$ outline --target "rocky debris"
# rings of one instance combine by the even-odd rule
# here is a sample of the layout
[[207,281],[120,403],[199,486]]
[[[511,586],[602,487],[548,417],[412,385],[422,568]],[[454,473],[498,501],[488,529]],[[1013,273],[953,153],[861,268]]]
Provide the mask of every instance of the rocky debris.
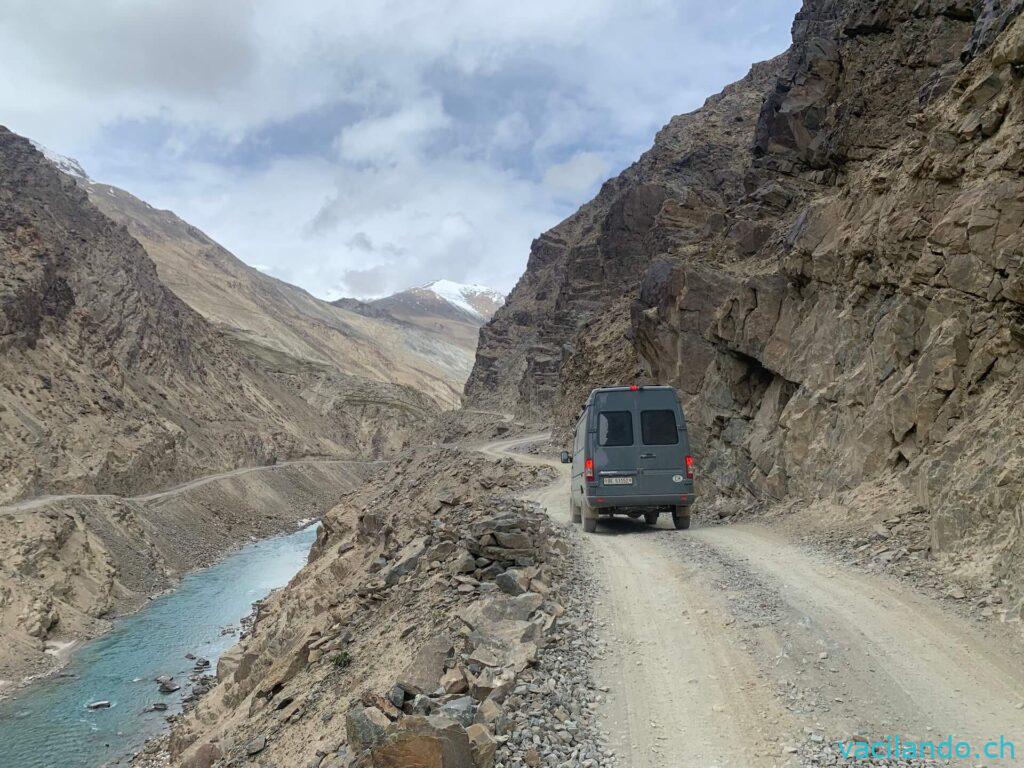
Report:
[[177,692],[181,689],[181,685],[171,678],[165,676],[157,679],[159,692],[166,694]]
[[390,725],[376,744],[353,760],[351,768],[404,768],[415,765],[425,768],[492,768],[488,764],[475,762],[473,748],[466,730],[453,721],[441,716],[428,716],[414,715],[400,720]]
[[[497,732],[507,719],[502,703],[521,674],[532,666],[565,612],[557,597],[566,541],[543,512],[512,498],[512,494],[553,479],[551,471],[448,447],[417,448],[381,468],[378,476],[326,515],[306,567],[289,586],[257,605],[250,628],[240,643],[219,658],[215,686],[177,719],[165,748],[173,764],[186,764],[208,745],[217,745],[224,766],[244,765],[246,745],[259,735],[267,739],[261,759],[297,765],[340,766],[360,760],[371,766],[432,744],[455,750],[472,765],[492,759],[504,737]],[[494,581],[506,573],[522,589],[520,594],[508,595]]]
[[[437,732],[458,733],[461,746],[463,731],[471,744],[472,765],[482,768],[497,765],[513,768],[530,765],[615,765],[606,735],[596,734],[596,709],[603,697],[590,677],[594,629],[589,612],[588,580],[580,574],[586,567],[575,557],[558,557],[556,566],[537,544],[556,541],[560,552],[576,545],[543,518],[533,518],[525,508],[515,517],[507,515],[484,519],[463,529],[462,545],[469,551],[485,551],[506,567],[491,577],[496,582],[506,575],[517,585],[514,596],[503,591],[476,592],[477,598],[457,614],[462,629],[455,637],[428,644],[411,666],[426,689],[401,682],[391,688],[386,701],[398,710],[387,714],[366,697],[349,710],[348,724],[356,733],[371,733],[370,737],[349,737],[349,745],[362,747],[365,765],[379,765],[378,746],[366,747],[367,742],[385,743],[383,733],[412,718],[416,720],[417,739],[440,737]],[[424,678],[425,659],[444,658],[444,671],[434,668],[433,678]],[[458,560],[458,547],[438,547],[436,551]],[[466,756],[461,752],[443,765],[461,765]],[[374,717],[376,728],[365,728],[366,717]],[[567,606],[551,600],[555,591]]]
[[[537,661],[539,650],[556,629],[565,608],[544,598],[551,592],[551,576],[544,563],[549,559],[550,523],[540,512],[522,507],[514,513],[486,516],[462,527],[442,527],[427,551],[419,539],[402,549],[396,561],[406,563],[411,552],[423,553],[435,563],[436,570],[453,574],[449,587],[459,595],[476,598],[456,613],[460,632],[438,636],[426,643],[385,697],[367,693],[349,708],[345,728],[356,765],[379,766],[408,764],[394,761],[434,755],[437,766],[493,767],[499,743],[505,741],[503,703],[513,690],[520,675]],[[507,577],[516,589],[485,590],[486,583],[498,584]],[[544,592],[529,592],[532,585]]]

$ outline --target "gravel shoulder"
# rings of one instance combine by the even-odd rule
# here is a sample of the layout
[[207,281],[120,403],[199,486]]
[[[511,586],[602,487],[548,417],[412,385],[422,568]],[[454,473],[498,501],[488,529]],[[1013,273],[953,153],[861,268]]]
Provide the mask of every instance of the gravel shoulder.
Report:
[[[938,601],[899,581],[850,569],[772,529],[748,524],[699,528],[684,533],[621,519],[600,525],[597,535],[581,537],[593,571],[597,654],[594,677],[611,690],[599,720],[624,766],[724,766],[831,765],[841,761],[836,742],[875,740],[889,736],[938,742],[950,735],[979,745],[998,736],[1024,743],[1024,679],[1019,644],[968,621]],[[558,482],[530,494],[554,518],[568,526],[566,469],[552,457],[524,453],[535,435],[486,445],[486,453],[511,456],[522,463],[552,466],[561,473]],[[1013,762],[982,761],[972,756],[964,765],[1009,765]],[[929,761],[904,759],[887,765],[931,765]]]

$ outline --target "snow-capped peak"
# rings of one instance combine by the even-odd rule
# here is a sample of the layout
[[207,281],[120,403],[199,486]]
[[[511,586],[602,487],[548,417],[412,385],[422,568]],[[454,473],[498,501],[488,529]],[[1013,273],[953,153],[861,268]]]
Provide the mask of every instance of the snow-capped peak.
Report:
[[480,284],[464,284],[445,279],[441,279],[422,286],[422,290],[430,291],[442,299],[474,317],[487,320],[504,302],[504,295],[498,291]]
[[70,176],[78,178],[85,181],[91,181],[84,169],[78,161],[72,158],[59,154],[36,142],[32,141],[33,146],[44,155],[44,157],[60,171]]

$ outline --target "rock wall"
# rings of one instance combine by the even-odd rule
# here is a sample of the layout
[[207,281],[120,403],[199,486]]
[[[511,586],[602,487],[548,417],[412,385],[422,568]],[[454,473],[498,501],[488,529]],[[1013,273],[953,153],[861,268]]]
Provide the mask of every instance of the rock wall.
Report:
[[[680,387],[691,423],[705,500],[724,495],[758,502],[829,495],[869,483],[892,484],[894,506],[923,509],[930,515],[933,552],[980,551],[999,577],[1020,587],[1023,474],[1021,397],[1024,180],[1023,22],[1020,2],[881,2],[808,0],[795,19],[791,50],[689,116],[675,119],[659,134],[650,155],[662,158],[661,168],[688,169],[696,156],[709,159],[694,187],[664,181],[643,159],[577,214],[591,216],[613,188],[621,196],[655,182],[668,193],[626,263],[637,285],[628,323],[621,320],[622,302],[577,303],[564,313],[579,320],[586,336],[631,342],[635,356],[608,351],[569,327],[542,321],[530,332],[507,333],[514,318],[535,318],[529,287],[545,282],[547,295],[572,295],[573,250],[532,254],[527,273],[495,324],[483,334],[474,381],[497,380],[492,390],[523,410],[553,415],[563,430],[589,387],[616,381],[659,381]],[[748,88],[754,115],[723,124],[722,106]],[[724,154],[724,125],[736,132]],[[686,226],[666,226],[687,210]],[[537,338],[546,350],[534,361]],[[496,360],[515,362],[503,372]]]
[[[654,256],[708,228],[724,227],[724,219],[710,215],[744,190],[743,149],[761,103],[762,94],[785,61],[781,58],[754,66],[747,77],[711,99],[701,111],[676,117],[659,133],[653,148],[621,175],[605,183],[597,197],[564,222],[539,237],[532,246],[527,269],[502,308],[481,331],[475,366],[466,387],[466,397],[473,406],[509,408],[522,415],[546,415],[555,407],[561,383],[560,370],[576,349],[578,334],[589,320],[599,321],[610,303],[637,290],[641,274]],[[622,352],[629,316],[620,312],[620,332],[610,353]],[[751,244],[760,232],[746,230],[738,235]]]

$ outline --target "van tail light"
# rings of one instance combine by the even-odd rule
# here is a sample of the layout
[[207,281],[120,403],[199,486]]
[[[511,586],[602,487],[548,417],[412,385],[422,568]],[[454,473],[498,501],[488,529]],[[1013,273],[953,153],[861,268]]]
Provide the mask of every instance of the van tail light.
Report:
[[584,467],[585,471],[585,480],[592,483],[595,479],[594,466],[594,462],[592,458],[586,458]]
[[686,477],[689,479],[693,479],[694,475],[694,460],[692,455],[686,455],[685,457]]

